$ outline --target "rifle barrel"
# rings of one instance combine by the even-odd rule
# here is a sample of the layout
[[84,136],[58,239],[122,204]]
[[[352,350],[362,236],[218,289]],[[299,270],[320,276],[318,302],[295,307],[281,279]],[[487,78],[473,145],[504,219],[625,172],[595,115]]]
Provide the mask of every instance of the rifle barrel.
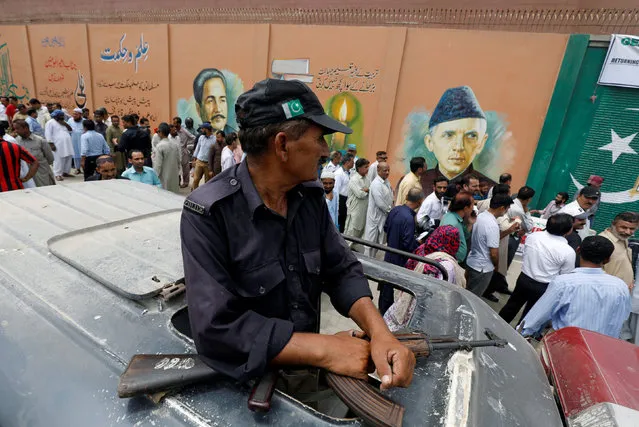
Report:
[[460,349],[480,347],[487,347],[492,346],[503,347],[507,345],[507,341],[501,339],[499,340],[487,340],[465,341],[443,342],[430,343],[430,347],[434,350],[456,349]]

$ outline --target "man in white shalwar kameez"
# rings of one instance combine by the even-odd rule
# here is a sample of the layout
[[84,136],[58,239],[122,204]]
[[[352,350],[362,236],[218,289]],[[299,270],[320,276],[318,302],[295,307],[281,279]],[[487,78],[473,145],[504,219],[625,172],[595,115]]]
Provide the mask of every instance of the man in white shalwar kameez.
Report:
[[[388,214],[393,207],[393,194],[391,186],[388,180],[390,169],[389,165],[384,162],[379,162],[377,166],[376,176],[370,186],[365,232],[364,239],[379,244],[383,244],[384,238],[384,233],[383,229]],[[378,249],[366,247],[364,252],[366,255],[375,258]]]
[[53,143],[55,147],[54,156],[54,162],[53,167],[56,180],[62,181],[64,177],[72,176],[69,173],[71,169],[71,165],[74,153],[71,135],[71,128],[65,121],[65,116],[63,111],[59,110],[54,110],[51,114],[52,119],[46,123],[45,130],[45,139],[49,142]]
[[362,158],[355,163],[355,168],[356,172],[353,172],[349,181],[348,189],[347,210],[347,215],[344,234],[362,239],[365,228],[368,204],[370,182],[367,175],[370,162]]
[[170,126],[166,123],[161,123],[158,127],[157,134],[160,140],[153,149],[154,158],[153,162],[153,166],[162,184],[162,188],[175,193],[179,193],[180,183],[179,179],[181,171],[181,149],[178,137],[169,139],[170,133]]
[[82,109],[78,108],[74,108],[72,117],[67,120],[67,122],[72,129],[71,133],[74,152],[73,160],[74,164],[74,168],[76,169],[76,174],[80,174],[81,162],[81,138],[84,131],[82,115]]

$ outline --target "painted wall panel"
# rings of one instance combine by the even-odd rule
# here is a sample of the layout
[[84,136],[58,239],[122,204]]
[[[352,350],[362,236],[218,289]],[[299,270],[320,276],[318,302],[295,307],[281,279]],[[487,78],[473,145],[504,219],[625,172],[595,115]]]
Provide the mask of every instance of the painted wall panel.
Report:
[[[468,173],[467,167],[472,164],[476,173],[494,180],[503,172],[513,173],[513,190],[524,184],[534,153],[566,44],[567,36],[555,34],[534,34],[422,29],[409,29],[402,64],[389,143],[390,157],[396,159],[394,171],[406,170],[406,164],[411,157],[420,155],[426,158],[431,173],[427,174],[429,181],[422,183],[430,190],[436,166],[449,178]],[[470,124],[466,132],[477,132],[475,143],[467,136],[463,145],[454,146],[452,138],[445,144],[442,136],[448,130],[441,126],[437,130],[439,135],[431,137],[432,148],[440,147],[437,157],[424,141],[429,133],[429,121],[446,89],[462,86],[470,88],[487,119],[483,130],[479,120]],[[459,119],[473,115],[471,105],[462,102],[458,95],[463,91],[456,91],[450,101],[441,103],[441,111]]]
[[37,98],[44,104],[51,102],[60,102],[69,113],[76,107],[93,109],[90,67],[86,25],[80,24],[69,24],[67,25],[33,25],[28,27],[30,47]]
[[[377,150],[388,151],[393,186],[406,171],[410,157],[425,156],[430,170],[426,182],[442,169],[449,177],[465,174],[472,163],[476,172],[494,180],[503,172],[513,172],[515,189],[525,182],[567,42],[567,35],[378,27],[226,24],[143,24],[32,25],[28,26],[0,27],[0,53],[3,91],[27,98],[38,95],[44,101],[61,102],[68,110],[84,102],[92,110],[104,105],[112,115],[134,113],[150,119],[153,127],[176,116],[193,118],[196,124],[209,119],[218,129],[238,130],[233,107],[238,96],[265,77],[304,79],[316,93],[328,114],[354,128],[353,135],[338,134],[326,137],[331,149],[344,149],[349,144],[356,144],[359,156],[373,159]],[[482,143],[451,160],[446,160],[446,144],[438,161],[433,138],[428,144],[431,116],[447,88],[469,87],[486,121],[485,129],[471,129],[470,135]]]
[[27,31],[25,26],[0,26],[0,93],[6,96],[16,96],[20,103],[28,102],[29,99],[35,95],[35,87],[33,82],[33,78]]
[[[210,121],[218,129],[224,129],[228,132],[237,130],[234,108],[235,101],[240,94],[249,89],[254,83],[267,77],[266,71],[269,31],[269,25],[236,25],[212,24],[208,25],[170,25],[171,113],[183,118],[192,117],[196,126],[205,120]],[[224,50],[215,47],[215,40],[224,40]]]
[[347,144],[356,144],[359,157],[373,158],[375,151],[386,149],[388,141],[387,130],[381,132],[377,126],[378,121],[387,119],[392,113],[394,96],[388,97],[387,91],[395,92],[399,70],[397,63],[387,66],[386,61],[389,52],[403,52],[403,29],[354,27],[272,25],[271,32],[269,64],[276,60],[308,59],[308,72],[312,77],[311,86],[327,110],[328,114],[352,127],[354,131],[352,135],[336,134],[328,139],[330,149],[344,149]]
[[136,113],[141,117],[148,117],[152,124],[156,125],[170,117],[169,90],[169,68],[168,29],[167,25],[88,25],[89,48],[94,99],[94,107],[106,107],[109,113],[121,115]]

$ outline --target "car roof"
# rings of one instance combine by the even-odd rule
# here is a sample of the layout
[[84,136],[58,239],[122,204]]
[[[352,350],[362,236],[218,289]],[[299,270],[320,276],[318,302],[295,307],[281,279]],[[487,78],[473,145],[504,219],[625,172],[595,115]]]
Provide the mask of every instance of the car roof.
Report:
[[[153,265],[158,267],[158,277],[169,282],[179,275],[179,262],[166,266],[167,256],[181,257],[174,241],[179,229],[179,210],[185,198],[149,185],[119,179],[0,193],[0,364],[0,425],[18,425],[29,419],[31,425],[135,425],[140,422],[166,426],[223,424],[244,425],[273,424],[288,426],[360,425],[358,420],[342,421],[323,417],[283,394],[277,393],[272,411],[259,418],[245,408],[249,389],[229,379],[191,388],[170,396],[157,407],[144,398],[117,399],[117,380],[134,354],[195,353],[192,342],[172,329],[171,316],[186,305],[183,298],[167,301],[144,291],[134,298],[125,282],[153,276]],[[511,343],[506,349],[488,348],[476,349],[458,363],[444,351],[418,361],[412,388],[391,391],[388,396],[407,407],[405,419],[407,425],[465,418],[476,425],[497,425],[503,420],[524,425],[532,419],[549,426],[558,424],[560,418],[539,361],[529,345],[478,297],[449,283],[438,281],[399,267],[358,255],[369,279],[398,283],[419,298],[415,313],[407,327],[434,335],[453,335],[463,339],[485,339],[484,328],[489,328]],[[152,251],[139,258],[136,248],[148,241],[172,249],[168,252]],[[452,372],[464,372],[459,390],[450,393]],[[467,409],[460,413],[446,411],[447,406],[459,404]],[[139,270],[130,266],[124,258],[136,259]],[[157,230],[158,219],[166,219],[165,230]],[[119,250],[123,261],[110,257]]]

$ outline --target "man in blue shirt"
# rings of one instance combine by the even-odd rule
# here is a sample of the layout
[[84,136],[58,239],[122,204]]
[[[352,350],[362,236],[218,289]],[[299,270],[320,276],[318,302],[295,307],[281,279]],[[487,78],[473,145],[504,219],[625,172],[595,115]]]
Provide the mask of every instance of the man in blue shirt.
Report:
[[579,249],[581,267],[570,273],[558,276],[550,282],[546,291],[524,318],[519,328],[523,328],[522,332],[524,336],[538,335],[549,320],[554,330],[570,326],[583,328],[618,338],[624,321],[628,318],[631,308],[631,302],[627,284],[622,280],[603,271],[603,265],[609,261],[615,248],[611,241],[602,236],[592,236],[584,239]]
[[27,116],[28,116],[25,120],[28,125],[31,132],[32,133],[44,138],[44,129],[37,120],[38,112],[34,109],[27,110]]
[[210,123],[202,123],[201,128],[204,133],[203,135],[199,137],[193,156],[193,161],[195,162],[194,171],[193,184],[192,186],[193,190],[197,189],[201,180],[203,176],[206,183],[210,178],[209,172],[213,169],[213,165],[209,165],[209,152],[212,148],[212,146],[216,141],[216,136],[213,136],[213,129]]
[[[415,220],[416,212],[420,207],[425,196],[419,188],[411,188],[406,195],[406,203],[402,205],[394,207],[389,213],[384,226],[384,230],[387,235],[387,246],[411,253],[418,247],[419,243],[415,237],[415,232],[416,224]],[[394,302],[393,287],[388,284],[380,283],[380,293],[378,306],[382,316]],[[387,252],[383,260],[404,268],[408,259],[404,256]]]
[[122,173],[122,177],[126,178],[132,181],[140,182],[146,184],[157,186],[158,188],[162,188],[161,182],[157,174],[152,167],[144,166],[145,162],[145,156],[141,150],[134,149],[129,151],[129,162],[133,165]]
[[94,174],[96,167],[96,161],[101,155],[110,154],[110,150],[103,136],[95,131],[95,123],[90,120],[83,120],[83,126],[84,132],[81,136],[80,146],[81,162],[81,166],[84,171],[84,177],[85,181]]

